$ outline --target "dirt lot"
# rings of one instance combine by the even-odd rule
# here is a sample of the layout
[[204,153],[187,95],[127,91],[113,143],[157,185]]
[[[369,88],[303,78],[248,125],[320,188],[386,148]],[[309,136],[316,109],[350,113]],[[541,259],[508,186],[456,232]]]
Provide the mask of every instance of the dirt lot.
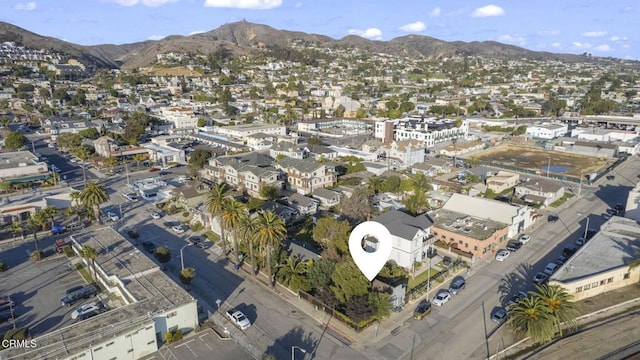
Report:
[[505,144],[474,154],[475,157],[482,161],[500,163],[506,165],[518,167],[536,171],[542,175],[546,172],[546,168],[549,163],[549,155],[551,158],[550,165],[551,163],[550,173],[554,173],[554,167],[567,167],[568,170],[561,172],[555,171],[555,173],[573,177],[577,177],[601,170],[614,163],[615,159],[591,157],[583,155],[544,150],[545,149],[535,147],[521,146],[513,144]]

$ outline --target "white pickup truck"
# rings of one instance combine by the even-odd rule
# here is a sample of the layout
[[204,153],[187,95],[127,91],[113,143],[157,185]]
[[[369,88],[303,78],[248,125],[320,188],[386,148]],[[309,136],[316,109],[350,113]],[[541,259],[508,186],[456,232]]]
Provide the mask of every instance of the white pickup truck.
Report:
[[234,310],[227,310],[226,313],[227,318],[242,330],[244,330],[250,327],[251,323],[247,317],[240,311]]

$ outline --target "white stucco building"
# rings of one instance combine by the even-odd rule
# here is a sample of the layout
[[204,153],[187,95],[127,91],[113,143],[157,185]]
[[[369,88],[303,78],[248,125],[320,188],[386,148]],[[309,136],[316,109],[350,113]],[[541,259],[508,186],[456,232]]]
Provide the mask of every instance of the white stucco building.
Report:
[[[430,236],[430,230],[433,222],[426,213],[415,217],[403,212],[395,210],[390,210],[372,219],[372,220],[385,225],[391,234],[393,243],[391,254],[389,260],[393,260],[400,266],[410,270],[415,262],[422,262],[428,247],[428,240]],[[374,247],[376,245],[372,244],[370,246]]]
[[552,139],[564,136],[568,133],[568,125],[560,123],[557,124],[553,123],[544,123],[539,125],[533,125],[527,126],[526,135],[536,138],[545,139]]

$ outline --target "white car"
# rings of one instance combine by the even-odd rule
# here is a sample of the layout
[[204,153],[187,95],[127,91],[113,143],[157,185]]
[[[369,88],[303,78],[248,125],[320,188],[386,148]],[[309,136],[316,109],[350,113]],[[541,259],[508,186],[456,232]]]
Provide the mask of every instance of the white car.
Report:
[[56,147],[56,143],[49,143],[48,146],[48,148],[54,148]]
[[172,227],[172,230],[177,233],[183,233],[185,232],[185,228],[181,225],[176,225]]
[[559,265],[555,263],[549,263],[543,272],[548,275],[551,276],[559,267]]
[[71,158],[70,161],[70,162],[75,163],[79,161],[75,158]]
[[122,194],[127,200],[135,202],[139,200],[135,193],[124,193]]
[[495,258],[498,261],[503,261],[509,257],[510,253],[511,252],[505,249],[504,249],[498,251]]
[[74,320],[86,313],[93,311],[98,311],[102,309],[102,307],[96,302],[90,302],[79,307],[79,308],[72,312],[71,317]]
[[533,281],[536,284],[541,284],[545,282],[548,278],[548,276],[547,274],[543,272],[539,272],[534,276]]
[[525,234],[522,234],[518,240],[523,245],[527,243],[531,240],[531,237],[529,235]]
[[117,221],[119,220],[119,216],[116,214],[110,211],[106,214],[109,219],[113,221]]
[[161,218],[161,214],[157,212],[153,212],[151,215],[151,218],[154,219],[159,219]]
[[444,290],[435,295],[435,296],[432,302],[433,304],[437,306],[441,306],[447,302],[451,299],[451,294],[448,290]]

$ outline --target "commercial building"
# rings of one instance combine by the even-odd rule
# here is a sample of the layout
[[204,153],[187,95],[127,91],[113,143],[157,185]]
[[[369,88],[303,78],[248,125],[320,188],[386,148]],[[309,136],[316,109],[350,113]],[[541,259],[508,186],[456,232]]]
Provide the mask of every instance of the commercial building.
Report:
[[536,138],[545,139],[552,139],[564,136],[568,133],[568,125],[560,123],[556,124],[552,123],[544,123],[539,125],[533,125],[527,126],[526,131],[526,135]]
[[51,176],[49,172],[47,163],[42,161],[32,153],[28,151],[17,151],[13,152],[6,152],[0,153],[0,182],[9,182],[13,184],[27,182],[49,179]]
[[97,360],[110,360],[139,359],[156,351],[164,341],[165,333],[180,330],[184,333],[195,329],[198,325],[197,301],[171,279],[150,259],[126,239],[109,227],[100,229],[94,230],[70,236],[74,252],[79,253],[82,246],[87,245],[95,249],[98,255],[93,262],[83,258],[85,266],[96,278],[100,288],[109,293],[110,298],[118,299],[122,302],[121,306],[91,318],[45,334],[34,339],[38,347],[28,348],[10,348],[0,352],[0,358],[18,360],[45,359],[76,360],[92,359]]
[[549,279],[549,284],[562,286],[577,301],[601,294],[615,289],[636,283],[640,280],[640,267],[630,268],[629,262],[637,258],[640,247],[640,225],[636,220],[613,216],[610,220],[603,224],[599,232],[588,241],[555,272]]
[[504,191],[517,185],[520,180],[520,176],[518,174],[504,171],[499,171],[498,173],[492,176],[488,177],[485,181],[487,188],[490,189],[496,193],[500,193]]
[[388,144],[395,140],[400,141],[413,140],[417,140],[423,143],[427,148],[431,148],[436,144],[449,141],[456,139],[467,139],[468,133],[468,125],[466,120],[458,121],[451,119],[421,118],[414,118],[410,117],[401,119],[379,121],[375,123],[374,132],[374,137],[381,140],[384,143]]
[[286,127],[281,125],[271,124],[245,124],[219,127],[219,126],[214,127],[214,133],[246,141],[250,135],[261,133],[282,136],[286,136]]

